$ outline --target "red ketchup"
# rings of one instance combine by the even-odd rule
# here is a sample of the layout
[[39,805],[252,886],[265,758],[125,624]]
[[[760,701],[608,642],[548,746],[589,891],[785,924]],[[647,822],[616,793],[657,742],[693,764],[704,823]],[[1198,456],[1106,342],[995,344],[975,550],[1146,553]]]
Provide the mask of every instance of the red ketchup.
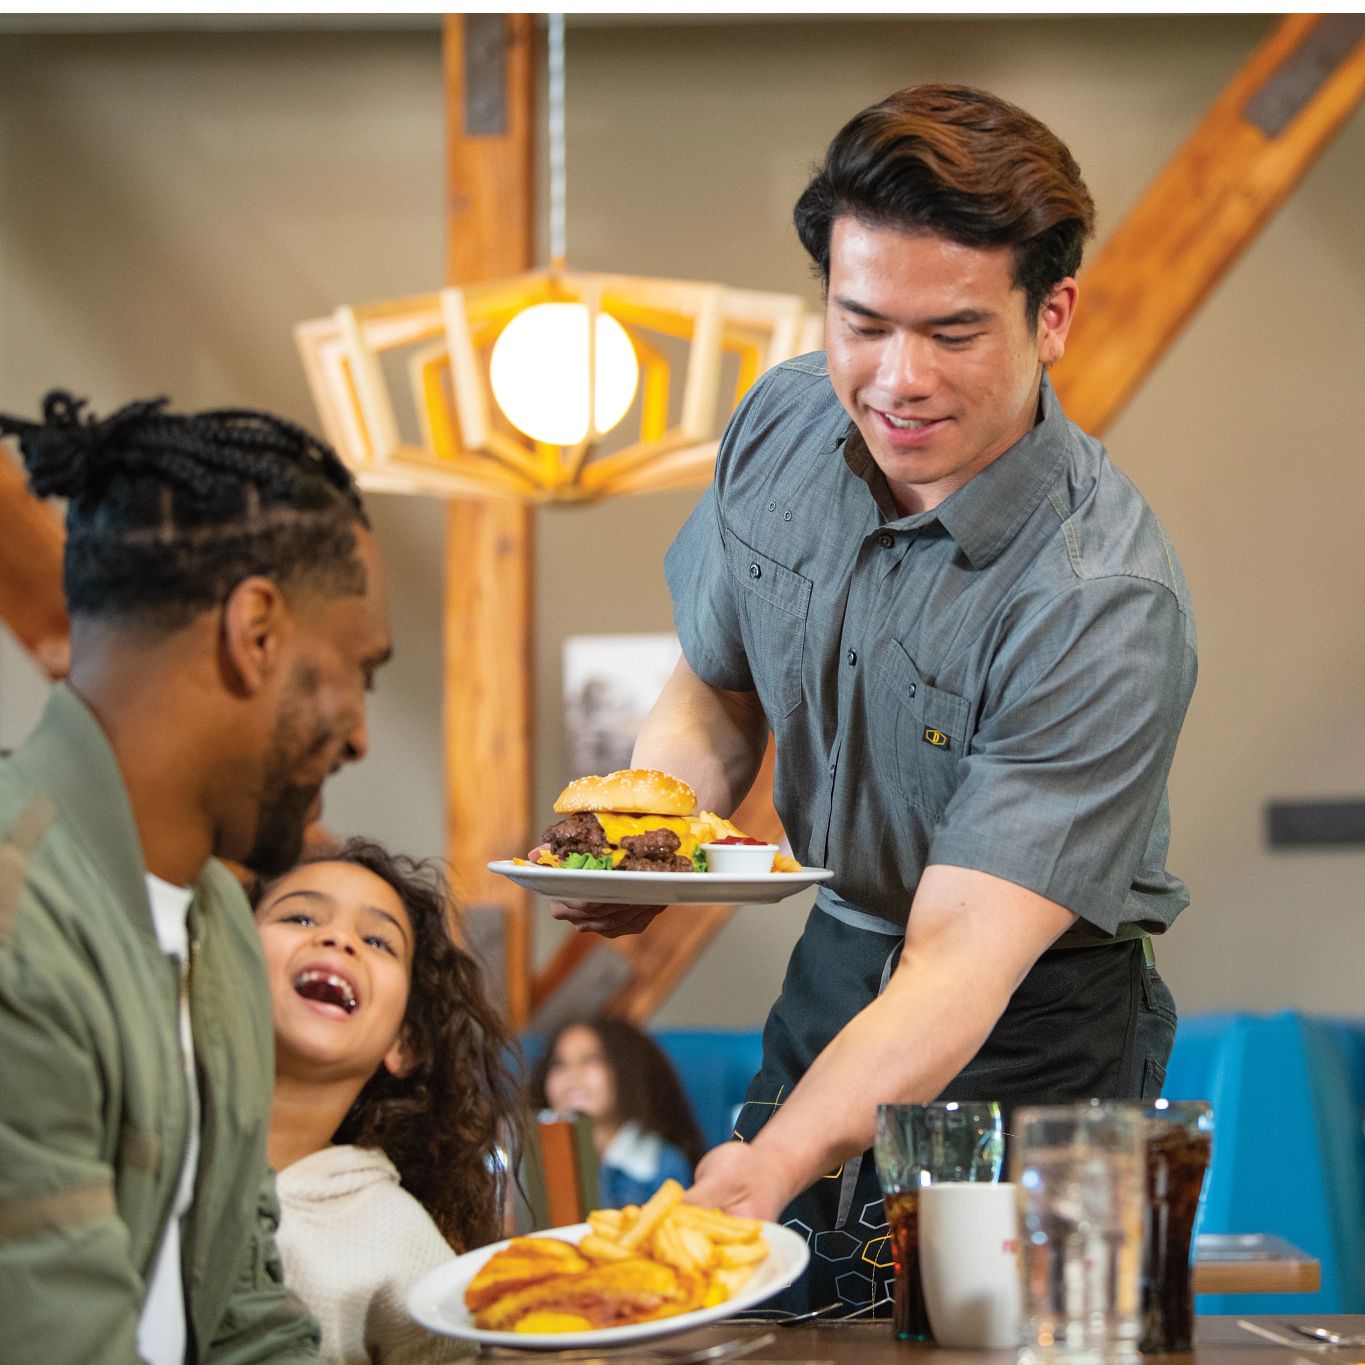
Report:
[[718,845],[748,845],[763,846],[766,841],[746,836],[730,836],[709,841]]

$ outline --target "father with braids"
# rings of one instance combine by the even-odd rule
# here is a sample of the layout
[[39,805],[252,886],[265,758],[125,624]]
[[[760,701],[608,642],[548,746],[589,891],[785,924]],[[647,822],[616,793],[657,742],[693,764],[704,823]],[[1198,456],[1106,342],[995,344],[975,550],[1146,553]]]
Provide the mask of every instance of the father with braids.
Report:
[[222,857],[269,876],[294,864],[327,775],[366,752],[365,693],[390,647],[381,568],[366,517],[349,475],[332,450],[298,427],[258,411],[167,412],[165,399],[131,404],[99,422],[66,393],[50,393],[38,422],[0,415],[0,434],[17,436],[34,494],[68,498],[64,582],[72,623],[72,663],[31,738],[0,765],[0,1320],[5,1358],[28,1362],[248,1362],[316,1359],[316,1324],[283,1285],[273,1237],[277,1208],[265,1154],[273,1051],[270,1001],[251,909]]

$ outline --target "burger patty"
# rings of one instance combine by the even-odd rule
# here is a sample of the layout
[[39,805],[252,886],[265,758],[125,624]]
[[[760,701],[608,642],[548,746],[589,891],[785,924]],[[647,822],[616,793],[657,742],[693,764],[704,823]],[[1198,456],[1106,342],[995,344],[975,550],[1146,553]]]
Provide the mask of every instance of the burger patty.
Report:
[[[676,856],[681,842],[673,831],[660,827],[642,834],[623,837],[619,846],[628,854],[617,866],[617,870],[634,871],[689,872],[694,870],[692,859]],[[556,857],[562,858],[576,852],[599,857],[607,856],[610,851],[603,829],[595,814],[588,812],[580,812],[571,815],[546,830],[542,838]]]
[[680,846],[680,841],[676,833],[666,828],[660,828],[637,835],[624,836],[620,841],[620,846],[625,849],[630,856],[648,859],[667,859],[676,854]]
[[638,835],[621,838],[620,845],[628,853],[616,870],[627,871],[689,872],[693,870],[692,860],[678,855],[680,840],[672,830],[661,828]]
[[571,815],[546,830],[542,837],[557,858],[573,853],[582,853],[603,856],[609,851],[604,832],[596,816],[589,812],[580,812]]
[[626,857],[617,867],[617,871],[663,872],[691,872],[695,870],[691,860],[680,856],[646,857],[632,855]]

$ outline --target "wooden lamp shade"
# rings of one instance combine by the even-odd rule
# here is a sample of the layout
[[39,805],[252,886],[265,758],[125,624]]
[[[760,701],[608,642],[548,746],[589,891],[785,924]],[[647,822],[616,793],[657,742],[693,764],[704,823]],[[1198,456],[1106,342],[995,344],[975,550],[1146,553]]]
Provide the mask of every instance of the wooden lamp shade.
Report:
[[[703,484],[710,478],[721,427],[735,405],[764,369],[821,344],[820,324],[796,295],[740,290],[718,284],[563,271],[539,271],[508,279],[443,289],[437,294],[360,308],[343,305],[330,317],[296,325],[295,336],[325,433],[367,489],[421,494],[498,496],[527,501],[580,501]],[[535,441],[512,426],[494,402],[489,377],[491,348],[509,321],[527,308],[549,301],[585,304],[591,320],[604,311],[623,325],[641,367],[639,389],[611,452],[600,451],[601,435],[590,428],[585,439],[567,447]],[[399,418],[400,393],[414,420],[405,436]]]

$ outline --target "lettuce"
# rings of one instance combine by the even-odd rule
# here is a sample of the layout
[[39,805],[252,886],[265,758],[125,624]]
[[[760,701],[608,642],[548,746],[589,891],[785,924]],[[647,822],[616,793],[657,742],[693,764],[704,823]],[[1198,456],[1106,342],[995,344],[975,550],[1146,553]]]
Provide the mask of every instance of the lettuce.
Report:
[[579,852],[567,854],[562,860],[561,866],[572,869],[591,870],[610,870],[612,866],[610,855],[601,857]]

